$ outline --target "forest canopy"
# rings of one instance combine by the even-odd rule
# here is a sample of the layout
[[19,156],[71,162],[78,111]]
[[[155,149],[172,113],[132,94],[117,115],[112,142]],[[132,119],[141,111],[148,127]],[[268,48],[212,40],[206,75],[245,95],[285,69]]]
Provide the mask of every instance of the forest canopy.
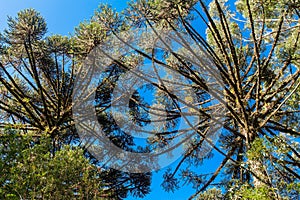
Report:
[[[300,80],[300,0],[279,0],[275,1],[239,0],[232,2],[221,0],[206,1],[168,0],[138,0],[129,2],[127,7],[120,13],[108,5],[100,5],[90,20],[80,23],[71,36],[53,35],[48,34],[46,20],[35,9],[26,9],[19,12],[16,17],[8,17],[8,28],[0,34],[0,199],[123,199],[131,195],[141,198],[150,193],[152,171],[162,168],[160,158],[155,154],[163,154],[177,159],[176,165],[163,170],[161,185],[167,192],[172,192],[187,184],[195,190],[190,199],[300,199],[300,147],[299,142]],[[212,164],[217,166],[208,173],[200,169]],[[179,157],[172,151],[179,146],[183,149]]]

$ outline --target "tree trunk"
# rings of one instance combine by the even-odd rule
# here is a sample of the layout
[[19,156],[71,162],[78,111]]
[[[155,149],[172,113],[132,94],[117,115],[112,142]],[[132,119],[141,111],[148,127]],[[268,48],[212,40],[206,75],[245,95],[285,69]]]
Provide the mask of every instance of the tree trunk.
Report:
[[[248,168],[251,174],[252,174],[253,182],[252,182],[254,187],[257,188],[265,186],[269,181],[269,179],[266,173],[265,167],[261,161],[259,157],[254,156],[250,158],[248,156],[247,160]],[[252,131],[243,129],[243,135],[245,136],[246,140],[246,152],[251,149],[253,141],[255,140],[256,136],[257,135],[253,132]]]

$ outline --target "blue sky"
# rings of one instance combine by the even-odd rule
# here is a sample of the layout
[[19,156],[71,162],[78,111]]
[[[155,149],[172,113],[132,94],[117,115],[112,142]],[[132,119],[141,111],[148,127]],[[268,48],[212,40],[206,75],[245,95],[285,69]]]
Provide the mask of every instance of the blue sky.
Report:
[[126,1],[110,0],[0,0],[0,30],[2,31],[6,26],[7,16],[16,16],[16,13],[22,9],[29,8],[33,8],[40,12],[42,16],[46,19],[48,27],[48,34],[57,33],[67,35],[73,32],[75,27],[81,22],[88,19],[93,15],[94,11],[100,3],[108,3],[119,10],[120,10],[126,6]]
[[[2,32],[6,26],[7,16],[16,16],[17,12],[23,9],[28,8],[33,8],[40,12],[41,14],[46,20],[48,27],[48,34],[56,34],[69,35],[74,32],[74,28],[81,22],[89,19],[93,15],[94,11],[100,3],[108,3],[118,10],[122,10],[126,5],[126,1],[118,0],[49,0],[0,0],[0,31]],[[184,200],[186,199],[195,192],[190,186],[186,186],[181,188],[173,193],[164,192],[160,186],[162,182],[162,178],[163,170],[154,174],[151,187],[152,192],[143,199],[148,200]],[[213,168],[217,167],[218,161],[214,166],[207,165],[202,167],[204,171],[210,170]],[[132,200],[137,198],[130,197],[126,199]]]

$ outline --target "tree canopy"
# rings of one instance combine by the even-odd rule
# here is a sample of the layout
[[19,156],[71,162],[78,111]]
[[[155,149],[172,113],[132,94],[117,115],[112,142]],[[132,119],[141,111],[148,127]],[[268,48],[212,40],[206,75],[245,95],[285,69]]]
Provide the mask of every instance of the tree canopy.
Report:
[[[46,35],[47,28],[44,18],[36,11],[32,9],[27,9],[19,12],[17,18],[8,18],[8,28],[1,36],[1,60],[0,65],[1,69],[0,76],[1,98],[0,102],[1,116],[1,162],[2,172],[6,171],[8,176],[1,179],[1,195],[5,198],[13,197],[18,198],[50,198],[54,199],[66,197],[81,199],[86,198],[98,199],[104,197],[118,199],[124,198],[130,193],[136,196],[144,196],[149,190],[150,174],[143,174],[139,175],[121,172],[104,168],[93,157],[81,144],[72,119],[72,96],[75,73],[79,68],[81,60],[84,55],[84,50],[79,48],[74,38],[57,35]],[[101,30],[104,35],[106,30]]]
[[[192,135],[188,140],[180,141],[185,150],[176,167],[166,170],[162,186],[168,191],[174,191],[182,184],[191,184],[195,189],[195,194],[189,199],[297,199],[300,195],[300,148],[299,144],[300,56],[300,2],[296,0],[261,1],[253,0],[238,0],[233,3],[225,0],[202,1],[168,0],[139,0],[130,2],[125,10],[119,13],[108,6],[102,4],[90,20],[83,22],[75,29],[74,36],[46,35],[46,22],[36,10],[28,9],[20,12],[17,17],[8,19],[8,29],[1,35],[0,92],[1,127],[6,129],[1,132],[1,167],[8,172],[8,177],[1,179],[0,193],[24,198],[29,197],[46,198],[50,190],[57,198],[68,193],[79,198],[99,197],[110,194],[112,198],[125,198],[128,193],[141,197],[149,193],[151,172],[136,174],[106,168],[107,160],[96,157],[80,139],[80,134],[72,115],[72,109],[76,101],[72,96],[76,78],[88,75],[86,61],[96,48],[109,42],[112,37],[117,38],[129,52],[117,58],[110,58],[111,62],[99,77],[99,83],[95,90],[94,104],[98,121],[106,135],[113,144],[129,152],[142,153],[170,147],[183,135]],[[159,81],[136,89],[127,102],[114,103],[112,99],[116,86],[122,96],[126,96],[127,85],[118,85],[124,74],[136,68],[145,69],[145,73],[138,74],[138,78],[145,80],[154,78]],[[127,120],[121,128],[117,121],[124,116],[130,116],[132,123],[151,134],[142,147],[129,132],[134,130],[126,129]],[[211,162],[215,156],[222,159],[213,172],[202,173],[200,169]],[[129,106],[129,110],[115,114],[114,107]],[[65,170],[61,173],[73,173],[71,180],[55,170],[61,167]],[[147,125],[155,121],[155,130],[143,129]],[[155,40],[140,31],[151,30]],[[111,52],[124,50],[106,46]],[[154,107],[149,100],[149,94],[153,94]],[[160,36],[162,32],[172,33],[164,37]],[[163,74],[157,72],[162,66],[165,70]],[[134,85],[134,79],[128,79],[129,85]],[[180,126],[181,120],[187,121],[187,125]],[[55,190],[51,185],[59,185],[60,190]],[[15,146],[25,150],[20,154]],[[102,147],[96,151],[108,153]],[[53,182],[55,176],[61,176],[57,182]],[[9,189],[17,186],[21,189],[15,191]],[[24,176],[14,176],[22,172],[26,172]],[[97,141],[89,145],[98,146]],[[26,186],[18,185],[23,181]],[[134,32],[139,35],[127,35]],[[101,61],[107,58],[96,58]]]

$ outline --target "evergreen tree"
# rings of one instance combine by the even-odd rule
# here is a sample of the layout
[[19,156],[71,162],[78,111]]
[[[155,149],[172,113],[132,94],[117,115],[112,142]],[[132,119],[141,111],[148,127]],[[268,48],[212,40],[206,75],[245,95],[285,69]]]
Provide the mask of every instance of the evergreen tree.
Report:
[[[181,33],[187,35],[189,39],[181,38],[182,44],[196,44],[200,46],[178,49],[154,47],[150,50],[137,46],[129,46],[145,59],[150,59],[153,65],[163,65],[187,78],[197,93],[199,101],[194,104],[188,103],[187,99],[179,99],[184,105],[196,110],[201,120],[194,130],[195,124],[190,125],[199,137],[186,144],[188,147],[185,154],[174,171],[165,173],[166,179],[164,185],[168,191],[178,187],[179,180],[190,182],[198,189],[191,199],[197,196],[209,195],[206,190],[214,185],[222,188],[224,198],[235,199],[261,198],[266,199],[292,199],[299,198],[299,144],[296,140],[299,136],[299,44],[299,1],[275,1],[265,2],[252,0],[236,1],[234,5],[226,1],[198,2],[169,0],[165,1],[147,1],[142,0],[131,3],[125,14],[129,24],[133,30],[142,26],[157,31],[162,29],[175,31],[179,39]],[[223,129],[219,142],[214,145],[210,141],[206,141],[214,150],[204,158],[197,156],[205,146],[206,135],[202,133],[205,128],[213,129],[213,120],[214,116],[211,111],[219,107],[227,108]],[[208,82],[207,75],[200,71],[195,65],[204,66],[198,63],[191,63],[189,57],[183,52],[187,50],[197,58],[209,57],[212,66],[210,74],[219,74],[223,84],[222,91],[216,89],[217,95],[208,89],[210,85],[219,85],[214,82]],[[206,163],[213,154],[218,154],[223,158],[217,169],[210,174],[200,174],[196,167]],[[165,132],[158,140],[151,140],[157,143],[165,141],[170,141],[174,138],[174,132]],[[172,101],[178,101],[178,96],[174,97],[167,87],[155,86]],[[202,34],[197,25],[201,23],[207,26],[206,37]],[[219,98],[217,104],[212,100],[200,98],[206,94]],[[185,113],[181,113],[174,118],[180,118]],[[180,107],[176,107],[175,111],[180,112]],[[205,53],[197,51],[205,48]],[[177,174],[181,175],[182,179],[176,178]],[[209,103],[198,106],[204,101]]]
[[[52,199],[69,198],[83,199],[90,198],[98,199],[103,197],[117,199],[125,198],[129,194],[140,197],[149,192],[150,174],[132,174],[109,169],[102,167],[101,161],[95,160],[93,156],[86,151],[85,147],[81,145],[72,117],[72,92],[77,71],[86,55],[83,51],[89,49],[80,49],[73,38],[58,35],[46,36],[47,29],[45,20],[38,12],[32,9],[27,9],[19,12],[16,18],[8,17],[8,29],[1,35],[0,90],[1,129],[8,128],[9,132],[1,131],[1,171],[7,171],[7,176],[0,180],[2,198],[48,198]],[[102,30],[96,34],[106,35],[107,30]],[[6,164],[6,159],[11,160]],[[16,146],[21,146],[17,150]]]

